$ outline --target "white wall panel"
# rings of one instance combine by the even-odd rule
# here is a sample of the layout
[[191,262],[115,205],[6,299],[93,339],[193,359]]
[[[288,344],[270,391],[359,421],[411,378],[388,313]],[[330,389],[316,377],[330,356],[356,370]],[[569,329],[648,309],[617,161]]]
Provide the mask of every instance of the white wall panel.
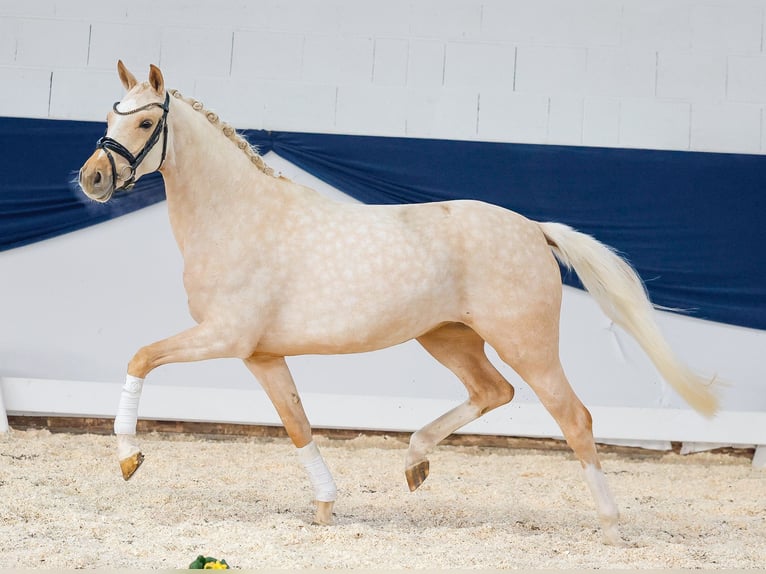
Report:
[[439,40],[413,39],[409,43],[409,48],[407,68],[407,85],[414,87],[437,87],[444,85],[445,73],[445,43]]
[[[766,60],[762,52],[766,1],[658,0],[422,0],[366,1],[261,0],[215,3],[210,0],[137,0],[126,5],[85,0],[42,0],[32,3],[4,3],[0,8],[0,67],[71,73],[84,69],[114,70],[116,59],[122,58],[142,77],[149,62],[160,63],[170,86],[192,95],[198,85],[211,83],[208,106],[234,111],[223,115],[239,126],[358,133],[381,122],[357,115],[377,108],[372,86],[407,88],[404,95],[397,93],[382,133],[401,136],[427,133],[446,138],[479,139],[488,134],[496,141],[546,143],[578,141],[575,126],[581,123],[583,145],[625,145],[667,149],[736,151],[753,149],[751,129],[734,136],[731,129],[715,143],[717,131],[708,127],[726,122],[733,102],[766,106]],[[67,86],[83,95],[64,100],[49,81],[47,99],[56,100],[49,113],[42,94],[3,97],[0,113],[101,120],[109,103],[68,108],[66,102],[89,101],[90,84]],[[493,91],[538,95],[554,103],[543,120],[537,107],[529,121],[512,121],[515,112],[493,109]],[[494,125],[479,131],[468,126],[481,125],[480,110],[453,89],[485,93]],[[3,73],[9,77],[27,77],[29,90],[44,90],[40,72]],[[341,113],[327,111],[328,93],[344,93]],[[704,114],[689,116],[690,105],[703,103],[714,106]],[[426,112],[423,97],[454,113]],[[584,97],[583,107],[555,105],[571,96]],[[282,103],[268,99],[279,92],[281,82],[288,96]],[[417,95],[420,88],[444,90],[445,95]],[[286,113],[285,105],[304,105],[308,109]],[[297,93],[317,91],[320,103]],[[428,114],[422,121],[412,116],[415,110]],[[373,102],[351,101],[372,94]],[[236,94],[224,93],[227,86],[240,88]],[[696,137],[682,136],[684,127]],[[721,109],[720,119],[709,117]]]
[[584,99],[583,112],[583,144],[591,146],[619,147],[620,109],[620,100],[616,98],[594,97],[588,97]]
[[584,46],[604,46],[617,45],[620,41],[620,23],[622,7],[619,2],[612,2],[608,0],[585,0],[574,2],[567,0],[541,0],[537,1],[517,0],[496,0],[484,4],[482,23],[482,38],[489,40],[512,42],[525,45]]
[[409,17],[411,34],[416,37],[432,37],[448,39],[464,39],[468,40],[478,38],[482,19],[482,3],[474,0],[412,0],[412,5]]
[[657,96],[661,98],[669,98],[691,100],[720,101],[725,97],[726,89],[726,57],[722,52],[704,51],[702,52],[660,52],[658,56],[657,79]]
[[395,38],[376,38],[374,44],[373,83],[383,85],[404,86],[407,82],[407,64],[409,48],[408,40]]
[[44,118],[49,116],[49,100],[51,92],[52,71],[44,69],[36,69],[16,67],[0,67],[0,109],[2,109],[2,115],[35,118]]
[[501,141],[507,138],[506,134],[512,133],[514,142],[538,142],[546,140],[548,119],[549,100],[546,96],[520,94],[508,91],[484,91],[480,93],[479,110],[478,137],[490,141]]
[[[53,72],[50,96],[50,114],[59,118],[79,120],[86,120],[91,119],[85,110],[103,107],[102,122],[106,117],[107,111],[111,108],[111,104],[122,99],[125,91],[115,73],[101,70],[73,70],[61,69]],[[90,90],[83,91],[79,88],[84,85],[92,86]]]
[[210,75],[224,77],[230,76],[232,52],[232,31],[228,29],[214,29],[169,27],[163,29],[160,65],[172,72],[173,76],[183,76]]
[[720,2],[715,5],[697,3],[691,7],[691,45],[692,49],[713,50],[718,50],[723,53],[732,52],[756,53],[761,51],[763,8],[763,2],[752,2],[735,1],[731,2]]
[[21,66],[62,67],[80,67],[87,65],[89,47],[90,26],[89,22],[53,20],[23,20],[19,22],[15,63]]
[[372,79],[373,63],[373,39],[368,37],[307,36],[304,49],[304,59],[303,80],[319,83],[336,83],[344,85],[364,85],[370,83]]
[[336,126],[342,132],[360,134],[387,135],[394,136],[403,134],[406,128],[407,102],[407,92],[404,88],[385,86],[342,86],[338,88]]
[[549,107],[547,142],[554,144],[581,145],[583,136],[583,121],[584,103],[583,98],[575,96],[555,96],[550,98]]
[[463,139],[475,139],[477,132],[477,113],[479,102],[479,95],[476,90],[466,89],[413,88],[407,91],[407,116],[406,135],[414,137]]
[[733,55],[728,57],[727,96],[729,100],[734,101],[760,103],[766,103],[766,55]]
[[649,47],[659,50],[688,50],[691,46],[691,3],[687,1],[641,0],[625,2],[622,17],[621,42],[627,46],[636,46]]
[[0,19],[0,66],[12,64],[15,60],[16,54],[17,41],[20,24],[19,20],[4,19]]
[[516,56],[515,90],[521,93],[532,93],[566,95],[580,95],[584,93],[586,81],[587,51],[583,48],[553,47],[545,46],[519,47]]
[[469,86],[481,89],[487,87],[513,89],[515,65],[515,47],[511,45],[464,42],[449,42],[446,47],[444,84],[449,87],[464,87]]
[[667,102],[650,100],[626,99],[621,102],[620,113],[620,145],[628,147],[665,149],[688,149],[690,141],[690,104],[682,102]]
[[[266,129],[317,132],[332,132],[337,124],[336,119],[340,89],[333,85],[311,85],[306,83],[264,82],[256,85],[256,90],[263,92],[264,106],[264,118],[262,127]],[[242,92],[240,97],[247,98],[246,93]],[[259,127],[255,125],[250,127]]]
[[759,153],[761,148],[761,107],[754,104],[724,103],[726,104],[692,104],[692,115],[691,144],[696,149],[712,151],[730,150],[742,153]]
[[305,36],[298,34],[290,34],[248,30],[242,31],[234,31],[231,75],[235,78],[246,78],[251,77],[278,80],[296,81],[301,78],[303,67],[303,57]]
[[114,74],[117,60],[122,59],[136,74],[148,72],[149,64],[157,65],[160,61],[162,30],[158,25],[148,24],[141,26],[107,22],[94,22],[91,28],[89,57],[88,62],[88,67],[108,70]]
[[586,77],[587,93],[598,96],[620,96],[652,98],[655,94],[657,67],[657,53],[653,50],[647,48],[601,47],[588,48],[588,57]]

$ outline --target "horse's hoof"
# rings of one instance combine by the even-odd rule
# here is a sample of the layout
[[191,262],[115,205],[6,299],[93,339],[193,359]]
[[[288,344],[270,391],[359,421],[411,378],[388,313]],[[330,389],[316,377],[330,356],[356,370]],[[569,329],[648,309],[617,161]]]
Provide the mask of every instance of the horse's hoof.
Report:
[[430,464],[428,460],[424,460],[406,469],[405,474],[410,491],[412,492],[421,486],[428,476],[430,468]]
[[130,479],[142,463],[144,459],[144,455],[139,451],[124,459],[120,460],[120,466],[124,480],[126,481]]
[[620,548],[626,548],[630,546],[627,542],[623,540],[618,531],[616,526],[609,527],[603,527],[603,543],[606,545],[612,546]]
[[314,520],[311,524],[322,526],[330,526],[334,524],[332,512],[334,502],[328,502],[316,501],[316,512]]

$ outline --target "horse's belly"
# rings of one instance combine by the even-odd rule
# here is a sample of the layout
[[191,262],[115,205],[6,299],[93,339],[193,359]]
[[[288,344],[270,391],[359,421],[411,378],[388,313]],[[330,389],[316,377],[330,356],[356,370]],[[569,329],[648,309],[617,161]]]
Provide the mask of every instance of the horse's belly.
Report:
[[367,297],[348,296],[343,298],[331,297],[321,299],[322,292],[318,289],[315,300],[308,300],[301,306],[286,305],[278,317],[264,332],[258,346],[259,351],[283,355],[312,354],[336,354],[364,352],[389,347],[419,336],[441,323],[453,320],[457,306],[452,295],[437,292],[421,297],[413,297],[412,292],[402,297],[392,297],[393,293],[382,296],[374,291]]

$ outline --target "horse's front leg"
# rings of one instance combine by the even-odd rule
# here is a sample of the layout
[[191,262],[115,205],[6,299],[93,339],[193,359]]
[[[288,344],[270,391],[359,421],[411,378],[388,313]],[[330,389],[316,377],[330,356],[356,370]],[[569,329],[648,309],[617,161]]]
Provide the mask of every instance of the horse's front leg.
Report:
[[315,523],[322,525],[333,524],[332,511],[337,495],[337,489],[332,476],[312,438],[311,428],[293,379],[284,358],[264,355],[254,355],[245,360],[246,366],[257,378],[272,402],[287,432],[298,452],[299,459],[306,470],[313,487],[316,506]]
[[215,358],[247,356],[248,352],[243,350],[241,343],[232,341],[223,335],[224,329],[218,329],[210,324],[202,323],[198,326],[140,349],[129,362],[126,382],[123,388],[113,428],[118,440],[118,454],[123,477],[126,481],[133,475],[143,461],[143,455],[135,439],[139,403],[145,377],[154,369],[164,364],[195,361]]

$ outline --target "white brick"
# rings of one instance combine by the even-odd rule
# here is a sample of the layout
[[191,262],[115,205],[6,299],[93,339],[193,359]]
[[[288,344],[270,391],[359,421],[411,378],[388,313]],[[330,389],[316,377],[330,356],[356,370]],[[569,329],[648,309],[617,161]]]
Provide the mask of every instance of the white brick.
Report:
[[272,13],[268,23],[269,29],[295,33],[326,34],[336,35],[340,33],[343,16],[341,3],[316,0],[273,0],[272,5],[268,10]]
[[620,114],[620,100],[616,98],[588,97],[584,100],[583,121],[583,131],[582,140],[584,145],[594,146],[615,147],[619,145]]
[[408,86],[417,87],[435,87],[442,86],[444,81],[445,51],[445,44],[439,40],[422,40],[414,39],[409,42],[407,81]]
[[523,46],[518,48],[516,59],[515,90],[520,93],[559,94],[582,94],[584,90],[586,77],[587,51],[583,48],[549,47],[529,47]]
[[90,25],[85,22],[47,20],[25,20],[20,23],[16,60],[16,64],[23,66],[58,67],[83,67],[87,64],[90,30]]
[[188,28],[172,27],[164,29],[162,35],[161,58],[161,66],[179,76],[186,74],[195,76],[204,75],[229,76],[231,61],[232,31],[222,29]]
[[418,37],[433,37],[445,39],[474,39],[479,37],[481,22],[482,6],[480,2],[468,0],[413,0],[410,19],[412,35]]
[[584,110],[582,97],[552,96],[550,100],[549,109],[547,143],[577,145],[582,144],[583,126],[583,116]]
[[623,10],[622,33],[622,41],[625,45],[646,47],[657,50],[673,49],[678,50],[688,49],[691,45],[691,24],[690,3],[683,1],[649,0],[627,0]]
[[448,43],[446,47],[445,70],[445,85],[449,87],[502,88],[512,89],[513,85],[514,73],[515,47],[509,45],[474,43]]
[[149,63],[158,65],[160,60],[161,36],[161,31],[159,27],[148,25],[137,26],[132,24],[94,23],[92,27],[88,63],[89,67],[115,70],[117,62],[120,58],[135,74],[148,72]]
[[620,44],[621,3],[608,0],[580,0],[576,2],[569,0],[500,0],[484,4],[481,35],[482,39],[513,42],[521,44],[571,46],[614,46]]
[[721,104],[693,104],[692,109],[691,136],[691,149],[705,151],[747,153],[759,153],[761,144],[761,106],[753,104],[723,103]]
[[756,56],[729,56],[728,61],[727,99],[736,101],[761,102],[766,101],[766,54]]
[[55,17],[57,0],[36,0],[33,2],[23,2],[7,0],[3,0],[0,4],[0,16],[5,17],[34,18],[51,18]]
[[263,127],[266,96],[262,80],[237,78],[233,79],[207,76],[195,78],[193,92],[184,95],[191,95],[203,102],[207,108],[217,113],[221,119],[239,129],[259,129]]
[[304,60],[303,79],[310,82],[347,84],[362,83],[370,83],[372,79],[373,57],[373,42],[371,38],[316,36],[310,36],[305,39],[304,50]]
[[69,119],[89,121],[103,121],[114,102],[120,100],[124,94],[124,90],[115,72],[110,72],[98,70],[55,70],[53,75],[50,104],[50,118]]
[[692,7],[691,18],[692,47],[696,49],[711,50],[716,49],[728,53],[757,53],[761,51],[762,19],[762,7],[756,4],[746,4],[739,2],[729,2],[718,6],[706,5],[697,5]]
[[726,59],[724,54],[716,52],[660,52],[658,58],[657,81],[657,96],[672,98],[719,100],[725,96],[726,88]]
[[510,91],[489,91],[480,93],[479,108],[478,134],[480,139],[490,141],[539,143],[545,143],[547,135],[547,128],[549,101],[547,97],[537,95],[517,94]]
[[273,15],[273,2],[269,0],[226,1],[214,2],[210,0],[131,0],[127,2],[103,2],[107,4],[118,4],[125,10],[127,20],[133,23],[159,24],[181,28],[185,27],[228,28],[235,25],[239,28],[256,26],[265,28]]
[[384,2],[377,0],[355,0],[340,2],[338,9],[340,34],[353,35],[396,36],[405,38],[409,35],[410,25],[409,13],[411,4],[410,0],[388,0]]
[[[109,2],[89,0],[83,1],[59,0],[55,2],[54,14],[57,19],[76,20],[94,23],[95,22],[123,22],[127,21],[129,12],[128,3],[118,2]],[[39,0],[35,0],[26,4],[37,4]]]
[[0,93],[0,116],[32,117],[37,118],[48,116],[51,76],[51,70],[0,67],[0,86],[4,86]]
[[655,51],[642,48],[618,48],[606,47],[588,49],[588,57],[586,77],[587,93],[596,96],[619,96],[650,97],[655,94],[656,64],[657,55]]
[[310,85],[300,82],[294,82],[275,81],[263,85],[265,103],[263,128],[268,129],[290,131],[321,132],[329,132],[334,131],[336,116],[337,87],[328,85]]
[[4,18],[0,20],[0,65],[12,64],[16,57],[16,50],[18,31],[18,21]]
[[406,135],[416,137],[452,139],[476,139],[477,133],[478,107],[478,92],[470,89],[426,88],[414,88],[407,91],[407,112]]
[[620,146],[656,149],[688,150],[689,146],[690,116],[690,104],[678,102],[661,102],[649,100],[633,99],[626,99],[621,102],[620,115]]
[[407,99],[405,89],[385,86],[341,86],[338,91],[336,130],[343,133],[394,136],[401,136],[405,135]]
[[377,38],[374,43],[374,53],[373,80],[374,84],[401,86],[405,85],[407,80],[408,41],[404,39]]
[[253,76],[258,78],[290,80],[299,80],[302,73],[304,39],[303,35],[254,31],[235,31],[233,41],[232,69],[231,73],[233,78]]

